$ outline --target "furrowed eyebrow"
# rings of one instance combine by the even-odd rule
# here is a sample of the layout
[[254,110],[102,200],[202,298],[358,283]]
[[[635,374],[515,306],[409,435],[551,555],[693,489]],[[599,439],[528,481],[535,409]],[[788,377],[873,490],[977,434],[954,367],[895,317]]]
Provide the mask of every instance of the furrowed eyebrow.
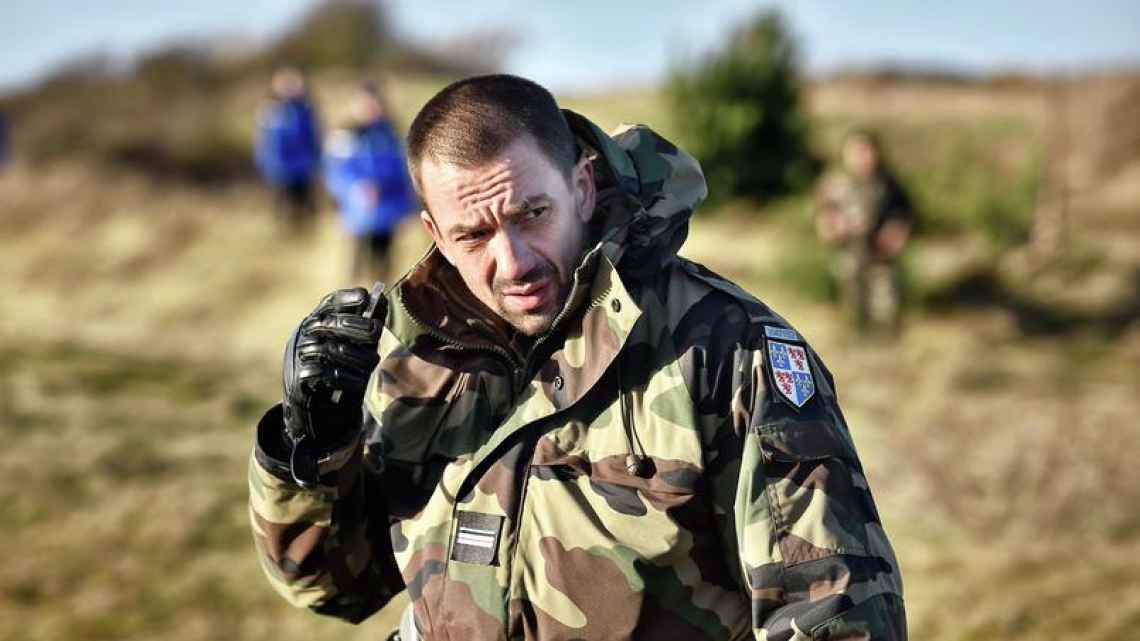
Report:
[[[515,219],[524,215],[539,203],[549,203],[551,199],[546,193],[539,193],[525,199],[518,204],[509,208],[504,215],[504,218],[511,219]],[[448,234],[454,237],[485,229],[487,225],[479,224],[469,225],[462,223],[457,223],[449,228]]]
[[450,227],[448,234],[453,237],[466,235],[472,232],[484,229],[486,226],[481,224],[471,225],[467,225],[460,223],[458,223]]
[[539,203],[548,203],[552,200],[546,193],[540,193],[531,196],[525,199],[517,205],[509,209],[505,216],[509,218],[516,218],[522,216],[532,209]]

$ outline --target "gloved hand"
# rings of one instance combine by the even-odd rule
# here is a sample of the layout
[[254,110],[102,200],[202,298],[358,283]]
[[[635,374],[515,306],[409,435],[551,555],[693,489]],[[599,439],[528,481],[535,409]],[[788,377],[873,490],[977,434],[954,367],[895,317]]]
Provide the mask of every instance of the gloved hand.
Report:
[[283,373],[285,433],[292,446],[291,470],[294,480],[304,488],[318,485],[320,474],[317,463],[320,457],[346,445],[362,428],[363,398],[371,372],[379,362],[377,347],[386,314],[386,299],[377,293],[376,308],[367,315],[370,302],[369,292],[361,287],[334,291],[325,297],[294,331],[284,351]]

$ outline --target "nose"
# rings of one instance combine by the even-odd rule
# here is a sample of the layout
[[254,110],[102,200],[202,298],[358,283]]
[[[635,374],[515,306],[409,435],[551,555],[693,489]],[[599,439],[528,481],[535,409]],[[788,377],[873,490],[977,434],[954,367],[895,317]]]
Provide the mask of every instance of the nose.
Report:
[[535,255],[530,247],[517,231],[508,227],[497,235],[494,252],[496,268],[496,280],[518,281],[535,266]]

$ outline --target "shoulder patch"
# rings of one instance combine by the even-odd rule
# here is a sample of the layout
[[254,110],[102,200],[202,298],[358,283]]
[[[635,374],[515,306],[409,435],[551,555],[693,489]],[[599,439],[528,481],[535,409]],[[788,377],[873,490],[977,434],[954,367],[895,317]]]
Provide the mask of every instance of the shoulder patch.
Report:
[[772,388],[777,397],[799,410],[814,396],[816,388],[809,357],[806,349],[801,343],[795,342],[791,339],[775,340],[767,330],[782,330],[798,337],[794,331],[776,327],[766,326],[765,350],[767,357]]

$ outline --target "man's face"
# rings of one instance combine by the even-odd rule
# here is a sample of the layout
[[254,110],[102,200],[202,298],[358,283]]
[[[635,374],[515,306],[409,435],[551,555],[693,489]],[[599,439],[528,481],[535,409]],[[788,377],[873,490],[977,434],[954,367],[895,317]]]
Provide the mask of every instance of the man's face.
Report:
[[351,106],[351,110],[352,116],[356,123],[363,125],[369,125],[377,121],[383,116],[383,107],[380,100],[374,95],[365,91],[360,91],[353,99]]
[[295,69],[287,68],[277,71],[272,80],[272,87],[277,96],[283,99],[291,99],[301,96],[304,92],[304,80],[301,74]]
[[556,168],[529,136],[520,136],[492,161],[471,168],[425,159],[421,166],[421,182],[427,211],[421,213],[422,221],[443,255],[458,271],[472,294],[525,335],[536,336],[547,331],[565,304],[575,270],[587,242],[587,222],[593,214],[595,192],[592,165],[583,157],[568,175]]
[[854,136],[846,140],[843,146],[843,156],[844,164],[848,172],[858,178],[868,178],[874,174],[878,166],[878,154],[873,143],[862,136]]

